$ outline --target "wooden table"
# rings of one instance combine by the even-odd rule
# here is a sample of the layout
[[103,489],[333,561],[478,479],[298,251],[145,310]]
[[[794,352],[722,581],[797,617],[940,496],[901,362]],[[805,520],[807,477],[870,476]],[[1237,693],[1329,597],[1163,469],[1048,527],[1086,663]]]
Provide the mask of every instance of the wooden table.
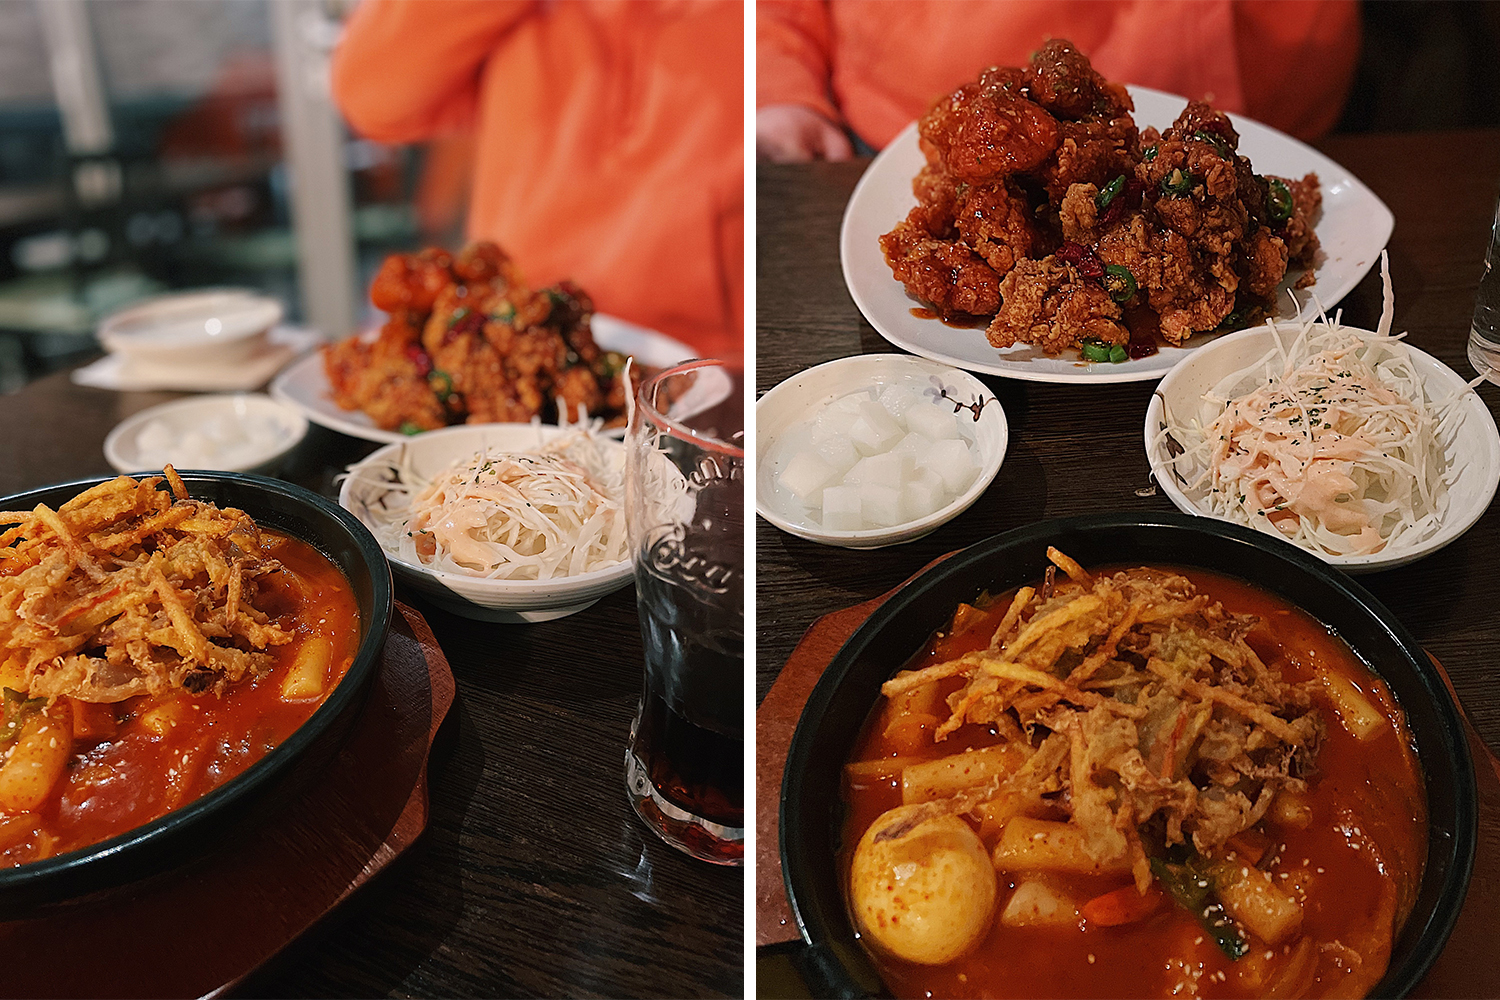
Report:
[[[1057,385],[981,376],[1003,405],[1012,435],[999,476],[973,507],[923,540],[881,550],[855,551],[823,546],[791,536],[758,518],[756,530],[757,703],[763,700],[804,631],[821,615],[862,603],[893,588],[937,557],[998,533],[1042,519],[1113,510],[1156,512],[1175,509],[1163,494],[1150,495],[1149,465],[1141,443],[1144,415],[1154,382],[1093,386]],[[1500,177],[1500,130],[1450,133],[1352,136],[1329,139],[1319,147],[1367,183],[1395,214],[1396,227],[1389,245],[1397,330],[1410,330],[1410,342],[1468,376],[1467,337]],[[865,320],[845,289],[837,242],[845,204],[868,161],[758,168],[757,393],[763,393],[806,367],[854,354],[896,352]],[[1489,748],[1500,749],[1500,685],[1494,683],[1500,656],[1500,511],[1491,508],[1461,540],[1413,566],[1358,578],[1446,665],[1461,700]],[[1378,268],[1340,303],[1350,324],[1374,329],[1382,306]],[[1500,404],[1500,388],[1486,384],[1478,391],[1493,410]]]
[[[543,624],[508,626],[472,622],[435,608],[398,583],[397,596],[422,609],[453,668],[459,693],[432,761],[430,827],[413,848],[237,992],[260,996],[736,996],[744,994],[743,872],[697,862],[667,846],[639,822],[625,799],[623,751],[642,682],[642,650],[633,589],[622,590],[575,616]],[[113,474],[102,454],[103,437],[123,417],[177,394],[111,392],[74,386],[62,372],[0,399],[0,495],[80,477]],[[282,476],[328,496],[337,496],[333,477],[376,446],[314,426]]]

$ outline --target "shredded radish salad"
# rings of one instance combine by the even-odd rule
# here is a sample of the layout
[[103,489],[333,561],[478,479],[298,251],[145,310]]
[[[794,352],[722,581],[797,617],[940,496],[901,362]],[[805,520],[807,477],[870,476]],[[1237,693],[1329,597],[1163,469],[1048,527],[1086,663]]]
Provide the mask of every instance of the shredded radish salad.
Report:
[[624,448],[590,429],[574,428],[533,450],[518,452],[483,451],[428,480],[414,470],[404,448],[389,462],[361,464],[358,471],[388,478],[383,506],[370,506],[375,537],[388,554],[407,563],[456,574],[500,580],[541,581],[574,576],[613,566],[629,558],[624,507]]
[[1343,328],[1337,319],[1304,323],[1288,346],[1285,328],[1271,323],[1273,346],[1263,357],[1224,378],[1203,396],[1201,411],[1185,421],[1168,412],[1163,433],[1185,449],[1171,461],[1190,499],[1211,514],[1284,537],[1316,553],[1339,556],[1394,552],[1420,543],[1438,530],[1448,506],[1448,490],[1457,471],[1447,467],[1447,447],[1456,431],[1459,393],[1438,401],[1429,399],[1402,335],[1390,336],[1391,301],[1387,279],[1386,307],[1377,334]]

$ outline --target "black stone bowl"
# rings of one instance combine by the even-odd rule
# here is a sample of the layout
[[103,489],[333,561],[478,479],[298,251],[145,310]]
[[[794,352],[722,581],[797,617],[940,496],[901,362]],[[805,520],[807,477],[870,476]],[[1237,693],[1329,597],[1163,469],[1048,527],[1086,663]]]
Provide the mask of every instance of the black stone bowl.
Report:
[[[0,868],[0,920],[21,918],[53,904],[82,902],[121,885],[154,876],[197,857],[216,844],[231,827],[253,823],[290,797],[336,752],[357,718],[374,675],[390,620],[392,591],[389,567],[379,545],[364,526],[334,502],[288,482],[253,475],[210,472],[182,472],[182,478],[192,498],[246,511],[261,526],[308,542],[339,567],[350,584],[359,611],[361,635],[354,660],[343,679],[311,717],[278,747],[237,777],[196,800],[136,829],[84,848],[19,867]],[[40,503],[55,508],[103,479],[88,479],[39,489],[0,500],[0,510],[30,510]]]
[[1468,888],[1476,846],[1477,796],[1473,767],[1458,710],[1425,653],[1392,613],[1351,579],[1288,543],[1227,522],[1178,514],[1139,515],[1118,513],[1041,522],[980,542],[922,574],[881,607],[850,638],[818,681],[794,732],[782,788],[780,842],[786,889],[805,945],[790,958],[813,996],[859,997],[888,995],[874,967],[857,940],[846,902],[838,860],[842,825],[841,771],[885,681],[903,666],[952,615],[959,602],[972,600],[983,589],[997,594],[1038,579],[1047,563],[1045,549],[1053,544],[1085,566],[1123,563],[1201,567],[1241,579],[1284,598],[1333,628],[1390,688],[1406,713],[1426,782],[1430,827],[1426,866],[1416,904],[1394,944],[1388,971],[1370,995],[1399,997],[1411,990],[1434,962],[1452,930]]

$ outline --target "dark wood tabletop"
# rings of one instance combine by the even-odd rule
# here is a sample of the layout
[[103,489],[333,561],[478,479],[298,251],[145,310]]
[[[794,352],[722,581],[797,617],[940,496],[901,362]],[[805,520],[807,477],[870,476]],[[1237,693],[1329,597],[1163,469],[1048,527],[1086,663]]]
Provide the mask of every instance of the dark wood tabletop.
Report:
[[[1173,511],[1166,495],[1139,496],[1150,484],[1141,428],[1154,382],[1093,386],[1047,384],[981,376],[1003,405],[1012,435],[1004,462],[992,485],[972,508],[922,540],[881,550],[851,551],[794,538],[757,518],[757,700],[763,699],[804,630],[819,616],[870,599],[897,585],[937,556],[1036,520],[1103,511]],[[1397,223],[1389,245],[1395,300],[1395,329],[1410,331],[1410,342],[1470,377],[1465,345],[1500,179],[1500,131],[1335,136],[1318,147],[1363,180],[1392,209]],[[808,366],[859,353],[899,352],[866,322],[845,288],[837,248],[844,207],[868,160],[846,163],[758,167],[758,265],[756,343],[758,396]],[[1500,512],[1491,508],[1459,542],[1411,566],[1359,578],[1444,664],[1487,745],[1500,750],[1500,687],[1493,681],[1500,658]],[[1377,269],[1341,302],[1346,322],[1373,329],[1380,315],[1381,288]],[[1492,410],[1500,405],[1500,388],[1486,384],[1479,391]]]
[[[453,669],[459,690],[431,762],[429,828],[411,849],[236,992],[249,996],[738,996],[744,994],[743,871],[695,861],[666,845],[640,823],[627,802],[623,775],[624,747],[642,683],[643,663],[633,587],[619,591],[574,616],[542,624],[502,625],[474,622],[435,608],[398,583],[396,596],[422,610]],[[0,495],[83,477],[113,474],[101,451],[106,433],[125,416],[179,394],[118,393],[75,386],[64,371],[0,398]],[[337,473],[378,446],[314,426],[281,472],[282,477],[333,498]]]

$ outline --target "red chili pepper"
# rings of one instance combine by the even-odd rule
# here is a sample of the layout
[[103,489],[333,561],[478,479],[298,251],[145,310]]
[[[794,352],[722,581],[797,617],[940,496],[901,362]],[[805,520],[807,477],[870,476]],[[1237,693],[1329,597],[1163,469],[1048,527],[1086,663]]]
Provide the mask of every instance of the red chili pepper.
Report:
[[419,345],[413,344],[405,348],[405,353],[418,369],[418,375],[424,377],[432,370],[431,360],[425,351]]
[[1073,265],[1084,278],[1100,279],[1105,272],[1103,263],[1093,250],[1071,241],[1065,241],[1059,248],[1055,255],[1058,259]]
[[1132,177],[1127,180],[1123,191],[1111,201],[1106,210],[1100,218],[1100,226],[1105,227],[1113,225],[1128,211],[1133,211],[1139,209],[1145,188],[1143,184],[1136,178]]

